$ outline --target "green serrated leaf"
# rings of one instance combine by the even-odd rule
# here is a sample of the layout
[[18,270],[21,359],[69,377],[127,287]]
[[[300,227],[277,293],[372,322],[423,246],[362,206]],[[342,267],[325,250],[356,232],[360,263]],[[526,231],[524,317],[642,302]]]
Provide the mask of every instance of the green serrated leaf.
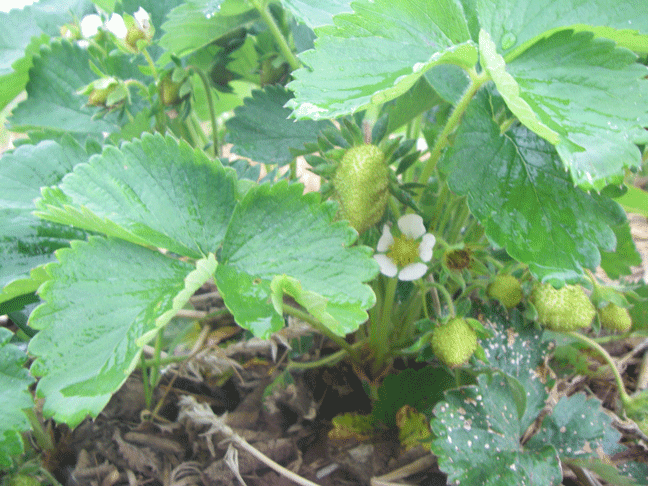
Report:
[[298,19],[312,29],[326,25],[333,25],[333,17],[340,13],[353,11],[350,6],[351,0],[330,0],[326,2],[322,2],[318,0],[282,0],[283,7],[287,9]]
[[37,145],[23,145],[13,152],[4,154],[0,162],[0,287],[0,303],[18,296],[35,292],[39,285],[47,278],[41,266],[54,260],[53,250],[67,246],[72,239],[85,239],[83,232],[40,220],[32,214],[34,207],[33,200],[38,197],[41,187],[57,183],[78,164],[87,160],[87,153],[74,141],[69,137],[63,139],[60,144],[52,141],[44,141]]
[[549,444],[553,445],[561,457],[578,458],[596,457],[596,450],[599,446],[605,449],[604,445],[617,443],[621,435],[611,424],[612,420],[601,408],[601,402],[595,398],[587,399],[584,393],[578,393],[568,397],[562,397],[553,409],[552,413],[544,418],[539,431],[529,441],[527,446],[531,448],[545,446]]
[[648,219],[648,192],[632,185],[627,187],[627,192],[615,200],[622,205],[627,212],[632,212],[641,214]]
[[232,169],[225,170],[219,162],[210,160],[202,151],[192,149],[188,144],[160,135],[145,134],[141,140],[123,144],[121,148],[107,147],[102,154],[93,156],[88,163],[77,166],[62,182],[58,188],[47,188],[42,191],[44,197],[37,201],[38,215],[46,219],[87,229],[140,244],[164,248],[182,255],[198,258],[216,250],[220,244],[236,202],[236,179]]
[[371,104],[381,104],[402,95],[430,68],[441,63],[458,64],[465,67],[473,67],[477,60],[475,45],[469,40],[468,29],[460,2],[453,0],[436,1],[414,0],[395,2],[388,0],[376,0],[375,2],[361,1],[353,3],[354,14],[339,14],[334,18],[335,26],[318,29],[319,38],[315,42],[315,49],[303,53],[300,58],[307,67],[293,72],[295,80],[288,85],[297,95],[288,103],[297,118],[331,118],[351,113]]
[[321,131],[334,126],[328,121],[296,120],[289,119],[291,110],[283,107],[292,97],[291,93],[283,87],[277,86],[269,86],[262,90],[256,90],[252,92],[252,97],[244,99],[244,105],[234,110],[234,116],[227,121],[226,125],[229,132],[229,139],[234,145],[232,152],[262,163],[283,165],[292,162],[294,158],[289,149],[302,149],[305,143],[315,140]]
[[648,5],[644,2],[609,0],[597,0],[595,4],[576,0],[565,0],[557,4],[551,0],[543,0],[531,2],[520,2],[520,0],[500,0],[496,2],[479,1],[473,3],[474,11],[470,13],[479,20],[471,23],[471,31],[473,39],[477,39],[480,27],[489,32],[501,52],[512,54],[523,50],[540,38],[547,36],[556,31],[570,28],[579,31],[589,31],[601,36],[610,38],[621,45],[631,49],[639,47],[638,52],[647,52],[648,45],[646,39],[648,32]]
[[77,94],[78,90],[95,80],[96,76],[89,67],[90,58],[87,51],[66,41],[58,41],[41,49],[39,56],[34,58],[34,65],[30,72],[30,79],[27,85],[27,99],[21,102],[13,111],[10,121],[13,130],[17,131],[38,128],[44,128],[58,132],[65,131],[77,134],[100,136],[105,132],[109,133],[117,130],[117,124],[106,119],[92,119],[98,109],[94,106],[84,106],[87,102],[87,96]]
[[431,449],[438,457],[440,469],[448,475],[448,482],[467,485],[482,484],[502,486],[513,484],[524,486],[554,486],[560,484],[562,473],[556,451],[552,446],[533,447],[521,446],[520,441],[525,430],[521,425],[509,384],[504,375],[496,373],[491,376],[483,375],[478,376],[477,385],[447,391],[445,400],[437,405],[434,410],[435,418],[431,423],[432,431],[437,438],[432,444]]
[[527,127],[556,146],[557,150],[576,183],[584,189],[601,189],[611,183],[622,183],[625,169],[641,166],[641,153],[634,143],[645,142],[646,108],[639,100],[648,98],[648,68],[636,62],[636,56],[628,50],[616,48],[613,42],[606,39],[594,39],[592,33],[563,31],[539,41],[504,66],[500,56],[493,52],[501,61],[497,68],[487,67],[499,91],[506,100],[509,107]]
[[632,237],[629,223],[626,221],[621,224],[611,226],[614,231],[617,244],[614,252],[601,251],[601,266],[604,270],[610,279],[616,280],[623,275],[630,275],[632,272],[630,266],[638,266],[642,264],[642,260],[641,256],[637,250]]
[[479,311],[485,318],[485,327],[492,333],[491,337],[482,340],[481,344],[485,352],[488,364],[477,363],[477,370],[493,369],[498,370],[516,379],[522,386],[525,393],[524,414],[520,416],[521,429],[526,429],[533,423],[544,406],[548,394],[541,366],[548,352],[548,343],[542,341],[542,331],[532,326],[528,326],[520,312],[514,309],[505,316],[492,307],[482,306]]
[[331,331],[342,336],[354,331],[367,319],[366,310],[374,304],[375,296],[365,282],[376,276],[378,270],[369,248],[357,246],[350,247],[358,235],[344,222],[332,222],[336,212],[336,204],[320,202],[319,195],[314,193],[302,195],[303,186],[299,184],[290,185],[282,181],[273,186],[263,185],[251,188],[234,211],[223,242],[221,261],[216,271],[216,281],[225,303],[241,326],[251,330],[256,335],[263,338],[283,327],[283,319],[275,310],[271,301],[271,282],[278,275],[285,275],[300,283],[303,292],[311,292],[327,299],[326,311],[336,323],[330,325]]
[[58,28],[66,23],[72,22],[75,16],[80,19],[86,14],[91,12],[92,6],[90,0],[47,0],[19,9],[14,9],[7,12],[0,12],[0,23],[3,27],[0,37],[0,99],[0,109],[2,109],[24,89],[29,78],[28,72],[32,65],[33,56],[38,54],[39,47],[47,42],[50,36],[59,36]]
[[[258,19],[260,14],[249,4],[247,10],[235,15],[223,15],[223,10],[227,13],[228,3],[240,3],[235,0],[226,0],[222,2],[220,12],[209,16],[204,11],[209,8],[210,0],[194,0],[180,5],[167,14],[167,21],[161,26],[165,33],[159,42],[163,48],[179,57],[183,57],[236,30]],[[164,55],[160,61],[166,63],[167,59]]]
[[29,343],[29,353],[38,357],[31,367],[32,374],[42,377],[37,388],[37,395],[45,398],[43,414],[74,427],[88,415],[96,417],[133,369],[141,353],[141,338],[157,328],[156,320],[174,307],[174,297],[185,289],[185,279],[194,267],[190,265],[125,241],[93,237],[87,242],[73,242],[71,248],[56,252],[60,263],[50,264],[47,268],[51,278],[38,292],[45,302],[34,310],[29,319],[30,326],[41,331]]
[[455,386],[456,381],[453,375],[449,373],[447,367],[439,367],[429,366],[420,370],[406,369],[401,373],[388,375],[378,389],[378,398],[372,408],[372,415],[375,420],[391,427],[396,425],[396,413],[403,405],[408,405],[423,413],[431,415],[431,408],[443,398],[443,392]]
[[528,264],[531,271],[538,279],[558,283],[578,281],[586,268],[595,269],[600,263],[600,250],[613,251],[616,243],[612,227],[625,221],[625,213],[615,202],[605,196],[587,193],[575,187],[566,173],[553,147],[522,126],[513,127],[500,136],[500,127],[492,120],[491,103],[486,93],[479,93],[469,107],[457,132],[452,146],[441,161],[441,167],[448,175],[448,184],[453,191],[461,195],[467,195],[470,209],[483,226],[489,239],[497,245],[505,248],[511,257]]
[[24,366],[28,359],[25,351],[10,343],[14,333],[5,328],[0,328],[0,470],[10,467],[12,463],[11,456],[16,456],[24,452],[23,440],[20,433],[30,429],[28,418],[23,414],[23,410],[34,406],[29,387],[34,381]]

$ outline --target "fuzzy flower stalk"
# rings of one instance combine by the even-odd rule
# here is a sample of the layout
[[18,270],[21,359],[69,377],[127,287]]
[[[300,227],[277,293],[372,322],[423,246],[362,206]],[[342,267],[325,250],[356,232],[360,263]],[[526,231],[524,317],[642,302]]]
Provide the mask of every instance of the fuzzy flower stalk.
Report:
[[407,281],[416,280],[424,276],[428,268],[427,263],[431,260],[436,239],[434,235],[426,232],[421,216],[414,214],[407,214],[398,219],[397,226],[401,233],[394,236],[386,223],[383,227],[383,231],[377,245],[377,253],[373,257],[379,264],[381,273],[389,278],[398,276],[398,280]]

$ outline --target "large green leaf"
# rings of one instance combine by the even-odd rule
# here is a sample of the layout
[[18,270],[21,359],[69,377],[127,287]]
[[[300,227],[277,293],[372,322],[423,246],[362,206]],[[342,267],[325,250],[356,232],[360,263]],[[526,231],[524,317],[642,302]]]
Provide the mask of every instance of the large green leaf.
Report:
[[548,394],[546,380],[538,371],[548,353],[548,343],[542,341],[542,331],[527,324],[518,310],[512,309],[506,317],[492,307],[483,306],[478,310],[485,320],[485,327],[492,333],[491,337],[481,340],[480,344],[484,349],[489,364],[478,362],[476,368],[480,370],[491,369],[498,370],[516,379],[522,386],[526,396],[524,413],[520,418],[520,426],[523,431],[534,422],[544,406]]
[[526,429],[522,426],[510,382],[502,373],[496,373],[491,376],[483,375],[478,376],[477,385],[448,391],[444,400],[434,408],[435,418],[431,423],[431,429],[436,438],[432,444],[432,450],[438,457],[440,469],[446,473],[451,484],[507,486],[513,484],[523,486],[554,486],[560,484],[562,474],[556,450],[549,445],[522,446],[520,442]]
[[430,68],[441,63],[452,63],[471,68],[477,62],[475,46],[469,39],[468,27],[460,3],[454,0],[429,1],[425,0],[407,0],[396,2],[389,0],[364,1],[353,2],[354,14],[340,14],[334,17],[335,26],[318,29],[319,38],[315,42],[315,49],[305,52],[300,56],[306,67],[293,72],[295,79],[288,87],[296,92],[296,97],[287,104],[294,109],[296,118],[329,118],[347,114],[373,103],[383,103],[404,93]]
[[209,0],[191,0],[173,9],[167,16],[167,21],[161,26],[165,33],[160,41],[160,45],[172,53],[180,57],[185,56],[210,43],[238,29],[251,23],[259,18],[258,12],[250,5],[240,9],[241,0],[224,0],[215,14],[210,6],[213,2]]
[[30,72],[30,78],[27,88],[28,98],[20,103],[14,110],[10,122],[14,131],[42,128],[58,132],[66,131],[76,134],[103,137],[102,133],[117,131],[118,125],[105,119],[92,119],[99,108],[86,106],[87,96],[76,94],[77,90],[98,78],[89,67],[90,58],[87,51],[66,41],[58,41],[41,49],[40,56],[34,58],[34,65]]
[[648,68],[635,62],[637,57],[627,50],[616,48],[613,42],[606,39],[594,39],[590,32],[573,33],[569,31],[562,31],[539,41],[506,65],[487,33],[483,30],[480,34],[480,50],[482,62],[513,113],[530,129],[555,145],[564,163],[569,169],[575,182],[585,189],[601,189],[609,183],[622,183],[625,168],[641,166],[641,154],[634,142],[647,141],[644,126],[648,125],[648,111],[643,100],[648,100]]
[[31,367],[33,375],[41,376],[36,393],[46,399],[43,412],[47,416],[74,426],[88,415],[96,416],[132,371],[141,352],[141,337],[150,334],[158,327],[156,319],[180,304],[175,298],[185,287],[184,280],[195,267],[126,241],[93,237],[87,242],[73,242],[71,248],[59,250],[56,255],[60,262],[51,264],[46,267],[51,279],[42,286],[39,292],[45,303],[36,308],[30,316],[29,325],[41,331],[29,343],[29,353],[38,357]]
[[514,126],[502,135],[499,127],[492,119],[491,102],[498,103],[497,98],[490,99],[486,93],[480,93],[467,110],[452,146],[442,160],[441,167],[448,175],[448,184],[454,192],[467,196],[470,209],[483,226],[489,239],[495,244],[506,249],[514,259],[528,264],[533,274],[541,280],[558,282],[577,281],[585,268],[595,269],[600,263],[600,250],[613,251],[616,243],[612,227],[625,221],[625,213],[615,202],[602,195],[586,193],[573,185],[552,145],[542,139],[522,126]]
[[58,188],[44,188],[42,199],[37,201],[38,215],[52,221],[75,226],[128,240],[134,243],[164,248],[182,255],[198,258],[216,250],[220,244],[235,204],[236,180],[233,170],[225,170],[219,162],[210,160],[203,152],[193,149],[183,141],[179,143],[170,137],[146,134],[142,139],[123,144],[121,148],[107,147],[102,154],[93,156],[88,163],[79,166],[63,180]]
[[0,160],[0,290],[0,303],[18,296],[34,292],[47,276],[42,270],[29,271],[54,260],[53,250],[67,246],[72,239],[85,238],[85,234],[71,228],[39,220],[32,213],[35,208],[33,201],[39,196],[41,187],[56,184],[78,164],[87,160],[87,154],[78,144],[68,137],[60,143],[45,141],[37,145],[23,145],[13,152],[5,154]]
[[622,435],[611,425],[612,419],[603,410],[600,402],[597,398],[587,399],[584,393],[579,393],[568,397],[562,397],[550,414],[544,418],[538,432],[529,441],[527,445],[531,448],[541,447],[549,444],[553,445],[561,457],[576,458],[596,457],[596,451],[599,447],[607,452],[607,445],[617,443]]
[[326,3],[319,0],[281,0],[284,7],[290,11],[294,16],[312,29],[333,23],[333,16],[339,13],[352,11],[350,6],[351,0],[328,0]]
[[59,36],[59,26],[73,21],[75,16],[81,18],[92,10],[92,3],[88,0],[43,0],[35,4],[19,9],[14,9],[7,13],[0,11],[0,23],[3,27],[0,31],[0,109],[2,109],[24,89],[28,79],[28,72],[32,64],[32,57],[38,53],[38,47],[47,42],[50,36]]
[[264,91],[258,90],[252,91],[252,98],[245,98],[244,105],[235,109],[235,116],[226,121],[230,140],[234,145],[232,152],[262,163],[283,165],[289,163],[294,159],[289,149],[303,149],[303,143],[315,141],[321,130],[333,126],[329,121],[295,120],[289,119],[291,110],[283,107],[293,96],[284,88],[277,86],[267,86]]
[[588,30],[598,35],[610,38],[621,45],[640,52],[648,53],[648,2],[629,0],[566,0],[559,2],[551,0],[496,0],[463,0],[464,4],[475,18],[475,22],[471,22],[471,31],[474,41],[478,38],[479,27],[485,29],[496,43],[500,52],[514,53],[524,49],[532,43],[558,29],[571,28],[578,30]]
[[330,203],[321,204],[318,193],[302,194],[303,186],[299,184],[289,185],[283,180],[273,186],[265,185],[253,187],[235,210],[223,242],[221,262],[216,271],[216,281],[226,305],[234,315],[239,325],[249,329],[256,335],[264,338],[283,327],[284,320],[271,303],[271,283],[275,277],[285,275],[297,280],[301,284],[300,295],[304,291],[319,295],[325,302],[325,312],[332,317],[329,327],[332,332],[342,336],[357,329],[367,318],[366,310],[374,304],[375,296],[369,287],[363,283],[375,277],[378,270],[369,248],[357,246],[351,247],[358,234],[344,222],[333,222],[337,205]]
[[23,366],[28,358],[26,353],[9,342],[14,335],[8,329],[0,328],[0,470],[9,467],[12,463],[11,456],[20,455],[24,450],[21,432],[28,430],[30,426],[28,421],[22,410],[33,407],[33,402],[29,388],[34,380]]

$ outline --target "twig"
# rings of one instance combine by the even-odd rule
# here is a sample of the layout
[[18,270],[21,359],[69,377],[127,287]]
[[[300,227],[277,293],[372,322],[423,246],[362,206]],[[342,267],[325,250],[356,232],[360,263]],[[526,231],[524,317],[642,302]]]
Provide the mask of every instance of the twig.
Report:
[[423,471],[429,468],[435,464],[436,458],[431,453],[415,461],[382,476],[371,478],[370,482],[371,486],[400,486],[401,483],[392,482]]
[[252,446],[229,426],[225,422],[224,418],[216,416],[209,406],[205,404],[199,403],[192,396],[183,396],[180,400],[181,411],[178,420],[181,420],[185,416],[197,424],[210,425],[210,429],[202,435],[208,435],[216,433],[223,434],[228,441],[251,454],[255,458],[281,475],[302,486],[320,486],[315,483],[300,476],[285,468],[268,457]]

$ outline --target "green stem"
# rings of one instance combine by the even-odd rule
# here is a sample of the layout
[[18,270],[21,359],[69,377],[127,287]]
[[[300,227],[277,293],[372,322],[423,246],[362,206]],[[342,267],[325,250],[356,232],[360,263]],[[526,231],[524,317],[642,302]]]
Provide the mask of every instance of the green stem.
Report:
[[33,409],[29,409],[25,409],[24,412],[30,422],[32,434],[38,445],[44,451],[55,451],[55,446],[49,433],[44,428]]
[[626,405],[633,401],[626,391],[622,378],[614,362],[605,349],[592,339],[584,335],[574,331],[566,333],[570,336],[581,342],[590,348],[598,352],[603,359],[610,367],[614,376],[622,403]]
[[[300,369],[298,370],[315,369],[324,366],[332,366],[344,358],[349,353],[345,348],[330,355],[315,361],[301,363],[299,362],[292,361],[286,366],[286,371]],[[362,347],[365,343],[364,341],[360,341],[351,345],[352,349],[356,350]]]
[[200,78],[203,84],[205,90],[212,128],[212,140],[215,157],[217,158],[221,155],[218,137],[218,126],[209,78],[203,70],[196,66],[192,65],[191,68]]
[[265,8],[259,0],[250,0],[250,2],[259,13],[262,19],[268,27],[283,56],[288,63],[292,72],[300,67],[300,62],[294,54],[291,49],[267,6]]
[[447,289],[442,285],[435,282],[431,282],[427,284],[432,288],[437,289],[443,296],[446,303],[448,307],[449,313],[453,318],[456,314],[453,300]]
[[[145,400],[146,408],[150,410],[152,403],[152,396],[149,378],[148,375],[148,368],[142,365],[141,368],[143,388]],[[140,358],[142,363],[144,362],[143,355]]]
[[463,227],[465,227],[470,216],[470,211],[468,207],[466,199],[462,199],[463,205],[458,209],[457,214],[454,215],[452,223],[451,228],[447,234],[447,241],[452,244],[456,243],[459,239],[460,234]]
[[354,362],[361,364],[361,360],[355,349],[341,337],[336,335],[327,328],[319,321],[309,314],[301,310],[289,305],[283,304],[282,309],[283,313],[290,315],[308,323],[318,331],[333,341],[344,350],[348,353]]
[[158,378],[161,365],[162,331],[161,329],[157,332],[155,341],[153,362],[149,378],[151,389],[154,389],[157,383]]
[[159,74],[156,67],[154,62],[147,50],[144,47],[141,51],[141,52],[145,57],[152,71],[152,73],[156,83],[156,85],[159,79]]
[[388,279],[385,289],[383,303],[379,319],[371,322],[371,329],[369,338],[370,346],[375,353],[373,366],[374,372],[381,369],[390,350],[390,340],[392,329],[392,313],[395,303],[395,295],[398,282],[397,276]]
[[443,150],[449,143],[449,137],[458,126],[462,117],[469,105],[472,99],[477,92],[490,78],[486,72],[479,73],[473,68],[467,72],[472,80],[461,98],[456,105],[454,110],[448,119],[443,129],[437,138],[433,147],[430,153],[430,157],[422,171],[419,181],[425,184],[431,176],[441,155]]

